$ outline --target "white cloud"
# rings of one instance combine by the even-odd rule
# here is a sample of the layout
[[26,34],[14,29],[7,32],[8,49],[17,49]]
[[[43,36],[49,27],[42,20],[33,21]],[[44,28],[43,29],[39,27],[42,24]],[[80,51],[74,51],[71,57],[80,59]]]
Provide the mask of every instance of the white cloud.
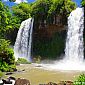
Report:
[[[28,0],[16,0],[14,3],[18,4],[22,2],[26,2],[27,4]],[[10,0],[1,0],[4,2],[8,2]]]
[[22,2],[26,2],[27,3],[29,1],[25,0],[16,0],[15,3],[18,4]]

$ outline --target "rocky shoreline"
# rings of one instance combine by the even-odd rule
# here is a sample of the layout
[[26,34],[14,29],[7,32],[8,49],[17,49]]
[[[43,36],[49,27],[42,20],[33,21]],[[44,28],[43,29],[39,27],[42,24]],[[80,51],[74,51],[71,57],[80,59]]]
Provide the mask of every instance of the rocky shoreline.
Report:
[[[22,78],[19,78],[17,79],[13,77],[10,77],[5,80],[5,79],[0,80],[0,85],[32,85],[30,81],[26,79]],[[73,85],[73,82],[71,81],[60,81],[59,83],[49,82],[46,84],[38,84],[41,85]]]
[[[11,73],[9,72],[5,73],[4,77],[3,75],[3,79],[7,80],[10,76],[16,78],[17,81],[18,79],[20,83],[18,84],[15,84],[16,85],[22,85],[24,84],[19,84],[22,82],[24,78],[26,80],[28,80],[25,82],[29,81],[29,84],[27,85],[73,85],[73,82],[76,78],[78,76],[82,73],[85,73],[85,72],[75,71],[61,71],[47,70],[41,68],[40,66],[36,67],[36,65],[32,64],[25,64],[23,65],[18,65],[17,67],[17,71],[15,72],[11,72]],[[0,84],[0,85],[4,85],[5,84]],[[13,85],[13,84],[9,84],[9,85]],[[20,78],[21,80],[19,80]]]

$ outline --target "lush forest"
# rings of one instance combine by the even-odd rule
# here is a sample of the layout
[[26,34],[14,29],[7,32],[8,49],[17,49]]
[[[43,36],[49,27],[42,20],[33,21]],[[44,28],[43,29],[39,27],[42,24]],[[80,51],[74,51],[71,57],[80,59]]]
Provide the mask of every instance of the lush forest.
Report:
[[[34,29],[37,30],[39,25],[38,22],[42,21],[43,23],[45,19],[47,21],[45,22],[49,25],[53,23],[52,21],[54,16],[56,15],[60,15],[64,16],[65,19],[67,19],[67,18],[72,10],[73,10],[77,7],[75,3],[71,0],[36,0],[35,2],[31,3],[23,3],[17,4],[12,7],[11,8],[5,5],[5,3],[4,3],[0,0],[0,68],[1,66],[0,70],[3,71],[11,71],[15,70],[16,66],[15,65],[15,60],[13,48],[11,48],[11,45],[14,45],[18,30],[20,26],[21,22],[29,18],[30,17],[34,17],[35,22],[34,23]],[[33,49],[35,50],[33,51],[35,51],[34,55],[38,55],[40,54],[45,57],[45,55],[49,56],[50,58],[53,54],[54,57],[58,55],[63,51],[64,47],[65,38],[64,40],[62,39],[66,37],[61,36],[60,36],[60,33],[55,33],[53,38],[52,37],[53,42],[51,42],[51,46],[50,48],[49,46],[49,40],[50,42],[49,38],[47,43],[47,41],[44,42],[36,40],[33,46],[36,48],[36,47],[38,43],[40,49],[37,50]],[[49,51],[48,49],[48,51],[44,50],[49,47],[51,50],[50,51],[53,52],[54,52],[55,49],[52,49],[51,48],[51,47],[53,48],[54,48],[54,43],[56,46],[55,42],[57,42],[56,51],[56,53],[52,53],[52,55],[49,55]],[[85,0],[81,0],[83,1],[81,2],[82,6],[85,6]],[[10,2],[14,2],[16,0],[9,0]],[[58,44],[60,43],[60,46],[59,48]],[[59,36],[61,37],[59,38],[58,38]],[[40,47],[42,46],[43,44],[43,47]],[[42,52],[40,52],[43,51],[43,55]],[[57,35],[57,38],[54,37],[56,37]],[[60,42],[61,42],[62,42],[61,44]],[[37,53],[37,51],[39,52]],[[41,42],[41,45],[40,44]],[[39,50],[41,51],[39,51],[38,50]]]

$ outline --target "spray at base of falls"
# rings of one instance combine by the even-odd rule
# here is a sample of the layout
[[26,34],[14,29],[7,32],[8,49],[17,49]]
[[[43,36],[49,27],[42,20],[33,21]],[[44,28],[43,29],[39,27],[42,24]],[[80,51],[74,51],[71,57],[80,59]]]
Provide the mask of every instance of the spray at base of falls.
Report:
[[68,28],[67,35],[66,44],[65,53],[65,57],[64,59],[59,61],[55,61],[54,64],[44,64],[46,65],[42,64],[41,64],[44,68],[52,70],[76,70],[85,71],[84,55],[84,51],[83,40],[83,36],[84,22],[84,9],[82,8],[75,8],[77,9],[71,12],[69,17],[68,18]]
[[32,37],[33,25],[34,19],[30,18],[22,22],[17,35],[16,41],[14,47],[14,53],[16,60],[19,58],[24,58],[28,60],[29,61],[31,61],[31,51],[32,41]]

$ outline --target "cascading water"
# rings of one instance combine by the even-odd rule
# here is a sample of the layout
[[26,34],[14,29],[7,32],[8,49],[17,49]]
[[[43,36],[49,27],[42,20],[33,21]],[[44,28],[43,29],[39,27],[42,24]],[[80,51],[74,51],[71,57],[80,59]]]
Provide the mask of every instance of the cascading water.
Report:
[[32,37],[33,25],[34,19],[30,18],[22,22],[19,30],[18,33],[14,47],[14,53],[16,60],[19,58],[24,58],[28,60],[29,61],[31,61],[31,48],[32,44],[31,46],[32,42]]
[[43,65],[45,69],[45,66],[48,70],[50,68],[51,70],[55,70],[53,69],[58,70],[84,70],[85,72],[85,63],[83,62],[84,60],[84,54],[83,56],[84,52],[83,54],[84,49],[83,44],[83,36],[84,22],[84,9],[82,8],[76,8],[76,10],[72,11],[69,17],[68,18],[68,28],[67,35],[66,44],[65,53],[65,57],[64,59],[59,61],[55,61],[54,64],[50,64],[44,65],[42,63],[42,67]]
[[67,59],[68,60],[72,62],[82,62],[84,57],[83,52],[84,48],[83,47],[83,34],[84,24],[83,26],[84,20],[84,15],[83,8],[77,8],[76,10],[72,11],[69,17],[68,18],[68,29],[66,43],[65,55]]

